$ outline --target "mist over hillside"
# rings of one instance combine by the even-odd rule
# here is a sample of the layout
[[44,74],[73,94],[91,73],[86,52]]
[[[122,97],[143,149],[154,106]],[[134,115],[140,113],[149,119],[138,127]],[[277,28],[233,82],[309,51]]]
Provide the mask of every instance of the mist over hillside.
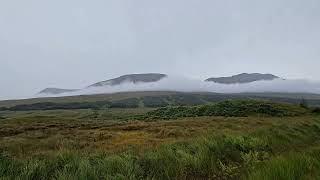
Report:
[[57,94],[41,94],[37,96],[44,97],[71,96],[80,95],[100,94],[121,92],[144,91],[168,91],[191,92],[205,92],[228,93],[257,92],[275,92],[294,93],[298,92],[311,93],[320,93],[320,82],[316,81],[302,80],[288,80],[278,79],[263,81],[257,81],[249,83],[243,84],[223,84],[212,82],[206,82],[202,80],[187,78],[186,77],[169,75],[169,76],[156,82],[144,83],[140,83],[126,82],[119,84],[116,86],[108,86],[90,87],[75,91],[65,93]]
[[120,85],[124,83],[131,83],[135,84],[140,83],[148,83],[157,82],[168,76],[164,74],[154,73],[147,73],[145,74],[131,74],[125,75],[112,79],[104,81],[99,82],[89,86],[89,87],[93,87],[110,86],[115,86]]

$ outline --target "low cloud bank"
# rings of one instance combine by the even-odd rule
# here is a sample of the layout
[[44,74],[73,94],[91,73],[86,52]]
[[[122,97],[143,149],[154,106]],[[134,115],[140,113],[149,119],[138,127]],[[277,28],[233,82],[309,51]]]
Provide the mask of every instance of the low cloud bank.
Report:
[[[298,80],[286,80],[278,79],[270,81],[260,81],[244,84],[222,84],[211,82],[204,82],[200,80],[190,79],[182,77],[176,77],[170,76],[158,82],[152,83],[142,83],[136,84],[127,82],[117,86],[92,87],[83,89],[75,92],[59,94],[55,96],[69,96],[82,95],[98,94],[111,93],[121,92],[144,91],[169,91],[192,92],[205,92],[228,93],[255,92],[281,92],[294,93],[298,92],[309,93],[315,93],[320,94],[320,81]],[[51,96],[51,97],[56,95],[43,94],[40,96]]]

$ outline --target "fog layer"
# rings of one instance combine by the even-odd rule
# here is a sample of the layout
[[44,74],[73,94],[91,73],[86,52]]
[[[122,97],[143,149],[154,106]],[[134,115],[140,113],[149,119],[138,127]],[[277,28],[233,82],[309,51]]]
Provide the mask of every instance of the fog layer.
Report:
[[[71,96],[75,95],[96,94],[112,93],[121,92],[144,91],[168,91],[191,92],[205,92],[228,93],[255,92],[283,92],[294,93],[298,92],[311,93],[320,93],[320,81],[296,80],[288,80],[278,79],[270,81],[260,81],[244,84],[222,84],[211,82],[205,82],[200,80],[187,78],[179,76],[170,76],[158,82],[152,83],[140,83],[136,84],[130,83],[124,83],[120,85],[114,86],[94,87],[82,89],[82,90],[70,93],[64,93],[56,96]],[[54,96],[52,95],[46,95],[42,94],[41,96]]]

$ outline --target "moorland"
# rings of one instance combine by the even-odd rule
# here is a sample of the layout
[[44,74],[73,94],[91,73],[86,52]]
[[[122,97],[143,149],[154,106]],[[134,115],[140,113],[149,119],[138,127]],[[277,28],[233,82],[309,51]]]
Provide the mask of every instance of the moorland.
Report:
[[0,116],[0,179],[186,179],[320,179],[320,158],[320,111],[317,106],[318,100],[315,95],[271,94],[262,96],[261,94],[235,94],[223,96],[218,94],[196,93],[157,92],[137,93],[122,93],[111,95],[103,95],[57,98],[47,98],[27,100],[0,102],[1,107]]

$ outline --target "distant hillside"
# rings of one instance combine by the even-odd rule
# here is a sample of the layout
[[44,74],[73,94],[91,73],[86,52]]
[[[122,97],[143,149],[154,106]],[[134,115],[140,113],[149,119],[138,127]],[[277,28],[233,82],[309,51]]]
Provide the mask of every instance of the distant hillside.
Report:
[[[93,84],[85,88],[84,89],[92,87],[112,86],[115,86],[120,85],[124,83],[135,83],[133,84],[142,83],[148,83],[157,82],[168,76],[164,74],[154,73],[148,73],[146,74],[130,74],[121,76],[116,78],[103,81]],[[56,95],[69,92],[73,92],[78,91],[83,89],[70,89],[50,88],[46,88],[38,93],[38,95]]]
[[39,94],[59,94],[64,93],[77,91],[77,89],[67,89],[51,88],[47,88],[39,92]]
[[171,92],[162,92],[136,92],[120,93],[99,95],[81,96],[50,98],[44,98],[10,101],[0,101],[0,110],[20,111],[29,110],[42,110],[65,109],[81,109],[104,108],[126,108],[149,107],[161,107],[181,105],[200,105],[214,103],[229,100],[266,100],[274,102],[282,102],[294,104],[300,104],[304,100],[309,106],[320,107],[320,96],[305,94],[299,94],[298,97],[293,94],[275,94],[271,95],[267,94],[240,94],[229,94],[207,93],[193,93]]
[[164,74],[151,73],[147,73],[149,74],[132,74],[121,76],[120,77],[104,81],[99,82],[89,86],[90,87],[110,86],[121,85],[119,84],[126,83],[135,83],[133,84],[140,83],[146,83],[157,82],[166,77],[168,76]]
[[235,76],[225,77],[211,78],[204,80],[208,82],[213,82],[223,84],[238,84],[249,83],[253,82],[258,81],[274,80],[279,78],[280,77],[271,74],[267,74],[253,73],[250,74],[246,73],[241,73],[243,74],[233,75]]

